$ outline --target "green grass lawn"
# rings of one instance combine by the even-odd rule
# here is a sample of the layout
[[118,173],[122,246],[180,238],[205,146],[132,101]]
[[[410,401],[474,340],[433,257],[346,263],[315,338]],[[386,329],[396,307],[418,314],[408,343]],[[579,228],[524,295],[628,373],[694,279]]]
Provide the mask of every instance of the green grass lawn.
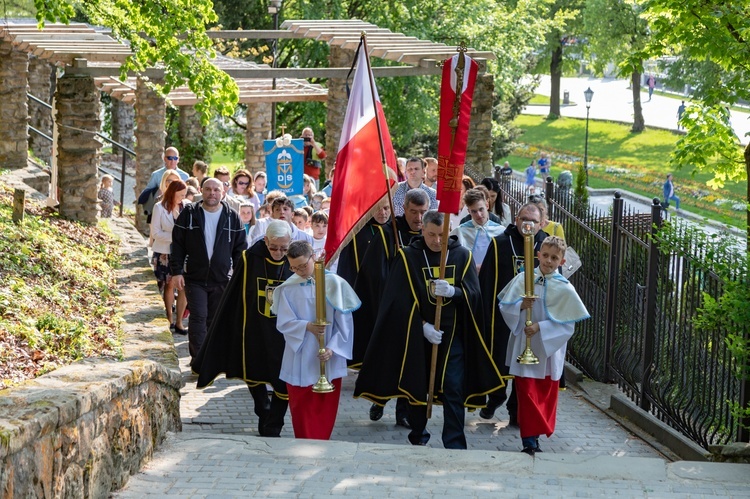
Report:
[[[668,167],[668,160],[678,138],[677,133],[661,130],[649,129],[639,134],[631,134],[629,125],[612,122],[589,120],[588,158],[590,186],[596,188],[620,188],[650,197],[662,197],[661,188],[667,173],[672,172],[682,205],[690,211],[740,227],[745,227],[746,218],[745,211],[732,209],[732,205],[744,203],[747,182],[728,184],[723,189],[714,191],[705,185],[712,177],[712,173],[695,170],[689,166],[673,171]],[[520,115],[514,123],[526,132],[517,140],[522,145],[515,150],[513,155],[500,161],[508,160],[514,169],[521,171],[528,165],[530,158],[537,158],[541,150],[552,153],[553,177],[565,170],[576,172],[584,154],[585,130],[585,120],[572,118],[548,120],[541,116]]]
[[216,168],[223,166],[227,167],[231,173],[244,167],[244,157],[236,158],[223,151],[219,150],[214,152],[210,160],[208,175],[211,176]]

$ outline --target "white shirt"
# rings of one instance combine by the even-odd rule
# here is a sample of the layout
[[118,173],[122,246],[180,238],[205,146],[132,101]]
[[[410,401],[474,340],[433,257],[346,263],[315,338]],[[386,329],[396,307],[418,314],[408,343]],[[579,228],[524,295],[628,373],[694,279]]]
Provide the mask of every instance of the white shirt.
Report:
[[222,212],[221,208],[215,212],[210,212],[202,208],[204,213],[205,218],[204,235],[208,257],[209,262],[211,260],[214,248],[219,221]]

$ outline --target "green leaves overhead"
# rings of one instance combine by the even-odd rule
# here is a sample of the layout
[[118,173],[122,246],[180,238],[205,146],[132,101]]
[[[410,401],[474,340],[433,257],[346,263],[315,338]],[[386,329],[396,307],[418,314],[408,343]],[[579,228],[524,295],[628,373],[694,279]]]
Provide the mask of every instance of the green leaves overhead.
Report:
[[37,18],[41,26],[47,21],[69,22],[73,16],[75,8],[92,23],[110,28],[114,37],[129,44],[134,53],[122,68],[122,78],[130,71],[141,72],[151,67],[160,67],[164,69],[164,79],[155,85],[166,93],[172,89],[186,84],[197,95],[199,102],[195,107],[201,114],[203,120],[206,124],[213,111],[226,115],[232,114],[238,101],[238,89],[232,78],[212,65],[210,61],[215,55],[211,41],[206,35],[206,26],[218,20],[210,0],[92,0],[83,2],[42,0],[36,0]]

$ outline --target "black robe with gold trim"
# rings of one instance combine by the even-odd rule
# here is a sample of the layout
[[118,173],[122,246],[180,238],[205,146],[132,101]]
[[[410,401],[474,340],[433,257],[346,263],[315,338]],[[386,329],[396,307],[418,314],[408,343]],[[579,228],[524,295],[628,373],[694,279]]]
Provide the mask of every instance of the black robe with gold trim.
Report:
[[[411,405],[426,404],[432,347],[423,334],[423,320],[434,324],[436,299],[429,294],[428,285],[430,278],[439,276],[439,254],[428,249],[422,237],[417,237],[409,246],[398,251],[391,266],[374,330],[355,387],[354,395],[381,404],[392,398],[407,398]],[[487,394],[504,386],[501,375],[492,359],[482,331],[483,318],[478,280],[474,263],[469,250],[463,247],[452,237],[449,242],[445,279],[457,288],[455,296],[445,300],[442,308],[440,328],[444,332],[438,352],[434,403],[442,392],[444,370],[451,342],[458,338],[462,339],[464,351],[465,406],[471,408],[484,407]]]
[[[524,269],[524,238],[518,231],[515,225],[509,225],[503,233],[493,238],[490,243],[479,273],[479,280],[481,289],[485,321],[484,330],[488,338],[488,344],[494,360],[503,375],[508,375],[509,369],[506,365],[506,352],[510,331],[501,314],[497,297],[500,292],[514,277]],[[539,264],[536,254],[547,234],[540,230],[535,237],[534,260],[533,269]]]
[[[396,252],[396,240],[393,236],[393,227],[391,222],[375,227],[375,234],[366,251],[354,287],[356,293],[363,305],[353,315],[355,332],[354,336],[353,355],[348,364],[350,368],[359,368],[364,357],[375,323],[392,259]],[[402,247],[408,245],[412,238],[421,235],[421,231],[412,231],[402,215],[395,218],[398,231],[398,239]]]
[[224,373],[226,377],[240,379],[253,384],[277,384],[285,345],[284,337],[276,330],[276,316],[271,313],[271,305],[266,299],[266,293],[283,282],[292,275],[287,259],[277,261],[273,259],[263,240],[259,240],[244,252],[223,295],[211,327],[199,353],[191,365],[192,370],[200,374],[196,385],[200,388],[210,385],[219,374]]
[[380,233],[378,227],[380,224],[372,217],[357,233],[354,237],[342,250],[340,254],[336,273],[343,278],[354,288],[357,276],[360,270],[367,249],[370,243],[376,235]]

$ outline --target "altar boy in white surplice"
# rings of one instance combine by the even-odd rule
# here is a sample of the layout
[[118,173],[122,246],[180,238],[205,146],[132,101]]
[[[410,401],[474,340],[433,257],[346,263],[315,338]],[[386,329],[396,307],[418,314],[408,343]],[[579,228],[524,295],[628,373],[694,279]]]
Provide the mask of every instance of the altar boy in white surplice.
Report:
[[[565,242],[559,237],[550,236],[545,239],[537,253],[539,264],[534,275],[534,298],[525,297],[525,273],[518,273],[498,295],[500,311],[511,332],[508,344],[506,362],[514,379],[518,400],[518,419],[524,452],[531,455],[540,451],[538,438],[542,433],[549,437],[554,431],[555,425],[559,380],[563,372],[567,342],[573,335],[575,322],[589,318],[588,312],[571,284],[557,270],[565,261],[564,256],[566,248]],[[539,360],[539,364],[525,365],[516,361],[517,357],[525,350],[527,337],[531,338],[531,349]],[[527,327],[525,309],[532,309],[532,324]]]
[[[293,241],[287,254],[291,270],[296,272],[273,292],[273,310],[277,317],[277,330],[285,336],[286,344],[279,378],[287,383],[292,422],[296,438],[329,439],[335,423],[341,391],[341,380],[347,373],[347,359],[351,359],[353,343],[353,324],[352,313],[362,304],[351,287],[343,278],[329,272],[325,273],[326,303],[326,320],[331,323],[327,326],[316,325],[316,299],[314,273],[315,258],[312,246],[306,241]],[[329,393],[314,393],[311,388],[320,378],[320,361],[325,362],[327,379],[335,386],[334,391]],[[319,352],[319,335],[324,337],[325,351]]]

